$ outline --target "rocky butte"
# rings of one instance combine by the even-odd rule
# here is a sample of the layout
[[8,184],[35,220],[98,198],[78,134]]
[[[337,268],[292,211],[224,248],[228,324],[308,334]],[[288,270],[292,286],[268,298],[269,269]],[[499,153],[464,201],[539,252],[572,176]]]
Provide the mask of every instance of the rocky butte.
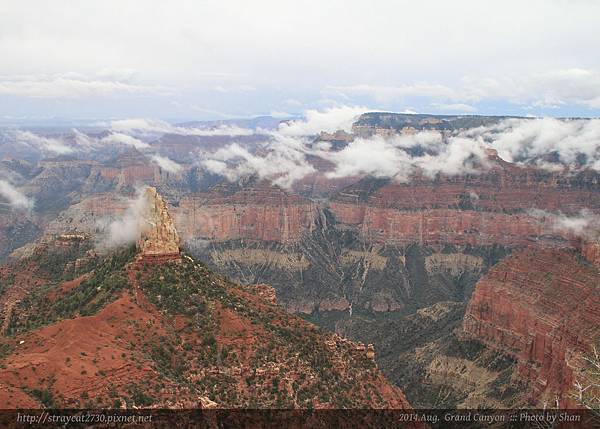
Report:
[[181,260],[180,251],[180,240],[176,229],[172,219],[167,209],[167,204],[154,187],[148,187],[144,193],[144,208],[142,217],[140,220],[140,229],[141,235],[136,244],[140,257],[145,260],[158,260],[162,261],[173,260]]

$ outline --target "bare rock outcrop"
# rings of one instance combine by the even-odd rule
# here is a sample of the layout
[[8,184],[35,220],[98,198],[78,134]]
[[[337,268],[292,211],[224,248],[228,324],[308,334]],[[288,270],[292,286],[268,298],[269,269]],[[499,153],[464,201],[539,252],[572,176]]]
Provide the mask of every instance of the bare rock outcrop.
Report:
[[463,324],[464,330],[470,335],[497,350],[510,355],[517,360],[519,377],[530,385],[532,403],[542,403],[546,400],[553,401],[557,396],[563,405],[569,405],[569,394],[582,366],[582,358],[600,339],[600,275],[595,268],[579,261],[575,252],[564,250],[546,250],[529,248],[512,255],[495,266],[478,282],[467,309]]
[[154,187],[148,187],[145,192],[146,203],[143,216],[140,220],[141,224],[141,236],[137,243],[137,247],[140,253],[143,258],[180,259],[180,239],[172,219],[167,209],[166,203]]

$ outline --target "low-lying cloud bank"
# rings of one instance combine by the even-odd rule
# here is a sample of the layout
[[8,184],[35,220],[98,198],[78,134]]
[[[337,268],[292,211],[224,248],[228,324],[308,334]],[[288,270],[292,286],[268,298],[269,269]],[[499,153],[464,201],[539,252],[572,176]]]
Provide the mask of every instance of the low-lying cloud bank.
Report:
[[[482,159],[482,150],[480,146],[464,151],[460,145],[454,143],[443,147],[441,135],[436,132],[425,132],[410,136],[402,136],[392,139],[385,139],[377,136],[369,139],[357,138],[339,151],[334,151],[326,141],[313,144],[314,136],[322,132],[330,133],[339,130],[350,132],[354,121],[369,109],[357,107],[339,107],[320,111],[307,111],[305,119],[283,122],[276,131],[270,133],[271,139],[260,148],[259,153],[252,153],[237,142],[212,154],[204,154],[200,164],[213,173],[221,175],[233,181],[250,174],[255,174],[264,179],[270,180],[277,185],[288,188],[295,182],[316,171],[309,158],[316,157],[329,161],[334,168],[326,174],[330,178],[337,178],[360,175],[373,175],[379,177],[394,177],[399,180],[406,180],[417,165],[421,165],[433,174],[439,170],[451,172],[457,169],[456,165],[447,162],[462,163],[465,169],[471,169],[473,164]],[[409,154],[408,150],[416,145],[431,149],[440,148],[439,158],[431,154],[427,154],[417,159]]]
[[109,134],[98,139],[73,129],[74,137],[67,142],[60,138],[42,137],[27,131],[16,131],[17,139],[46,153],[69,154],[78,151],[95,151],[110,145],[133,147],[148,154],[152,162],[171,173],[179,173],[183,168],[174,161],[154,152],[148,141],[157,135],[174,134],[189,136],[220,136],[241,137],[256,134],[267,137],[267,141],[249,144],[242,139],[212,153],[200,152],[197,163],[212,173],[221,175],[232,181],[248,175],[255,175],[288,189],[296,182],[316,172],[314,160],[318,158],[330,166],[324,174],[331,179],[365,175],[394,178],[399,181],[406,181],[417,172],[433,178],[438,174],[455,175],[480,173],[493,165],[490,155],[493,148],[504,161],[556,171],[570,169],[590,168],[600,171],[600,119],[575,119],[567,120],[548,118],[535,119],[517,118],[506,119],[492,125],[444,133],[432,130],[400,135],[375,135],[369,138],[357,137],[345,144],[335,147],[329,142],[315,139],[321,132],[332,133],[339,130],[351,132],[353,123],[363,113],[374,110],[355,106],[342,106],[321,110],[308,110],[303,119],[283,121],[276,130],[250,129],[229,125],[206,127],[173,125],[163,121],[144,119],[127,119],[111,122]]
[[554,231],[562,234],[574,236],[589,240],[598,240],[600,237],[600,216],[586,209],[582,209],[577,215],[571,216],[566,215],[560,212],[554,213],[537,209],[528,211],[530,215],[544,221],[549,223]]
[[506,119],[492,126],[456,131],[448,135],[437,131],[422,131],[411,134],[388,136],[357,137],[339,150],[334,150],[327,141],[315,141],[315,137],[320,131],[331,132],[338,130],[350,131],[353,121],[367,109],[347,107],[318,112],[310,111],[304,120],[289,121],[281,124],[278,130],[270,133],[270,141],[262,145],[258,151],[252,151],[237,142],[212,154],[202,154],[200,164],[213,173],[222,175],[231,180],[236,180],[245,175],[254,174],[286,188],[315,171],[310,159],[317,157],[330,162],[333,166],[325,175],[330,178],[369,175],[394,178],[400,181],[407,181],[412,174],[418,171],[432,178],[439,173],[447,175],[475,174],[486,170],[493,164],[490,160],[491,149],[496,150],[499,156],[506,161],[552,170],[562,170],[566,168],[590,168],[600,171],[600,120],[562,120],[550,118],[536,119]]
[[36,150],[44,156],[75,155],[79,156],[96,152],[112,147],[129,147],[143,152],[149,155],[150,161],[156,164],[163,169],[171,173],[176,173],[181,171],[183,167],[176,162],[168,158],[153,152],[152,146],[148,143],[138,138],[131,135],[119,132],[112,132],[105,136],[100,138],[93,137],[76,129],[73,129],[68,139],[65,137],[44,137],[28,131],[15,131],[14,134],[16,141]]
[[150,148],[149,144],[135,137],[123,133],[113,132],[101,138],[94,138],[76,129],[73,129],[70,136],[52,137],[47,137],[28,131],[17,130],[13,132],[13,136],[16,142],[24,145],[35,150],[45,156],[73,155],[79,153],[93,152],[112,146],[124,146],[133,147],[139,150],[145,150]]
[[21,131],[19,130],[14,133],[15,140],[20,143],[37,150],[44,154],[61,155],[72,154],[76,150],[71,147],[62,139],[45,137],[39,135],[28,131]]
[[164,170],[170,173],[177,173],[181,171],[183,167],[181,165],[167,157],[164,157],[156,154],[151,156],[151,161]]
[[322,111],[314,110],[307,110],[304,115],[305,119],[282,122],[278,128],[278,133],[285,136],[294,136],[298,137],[311,135],[315,135],[321,132],[325,132],[330,133],[339,130],[350,132],[354,121],[362,114],[372,110],[362,107],[343,106],[326,109]]
[[255,134],[255,130],[235,126],[225,125],[204,128],[175,126],[164,121],[138,118],[113,121],[111,123],[111,130],[124,133],[131,133],[143,135],[162,134],[172,134],[188,136],[246,136]]
[[[429,177],[434,177],[439,173],[454,175],[476,172],[488,164],[485,147],[481,141],[468,141],[460,137],[452,137],[446,143],[434,145],[429,144],[423,145],[423,136],[416,135],[414,139],[403,137],[387,139],[378,136],[367,139],[357,138],[340,151],[336,152],[321,151],[314,154],[332,162],[336,166],[332,172],[327,173],[328,178],[337,178],[360,175],[371,175],[377,177],[390,177],[403,182],[409,180],[410,175],[419,170]],[[427,152],[417,155],[411,154],[410,149],[427,148]],[[442,139],[434,136],[434,140]]]
[[538,160],[541,166],[540,158],[550,154],[557,156],[556,163],[571,166],[578,164],[582,166],[600,170],[600,119],[580,120],[562,120],[551,118],[541,118],[539,119],[507,119],[494,126],[477,128],[468,131],[463,134],[468,137],[481,137],[493,147],[504,160],[511,162],[534,163]]
[[17,189],[11,184],[4,180],[0,180],[0,197],[7,200],[9,205],[13,208],[19,210],[28,210],[32,209],[34,205],[34,201],[26,196]]

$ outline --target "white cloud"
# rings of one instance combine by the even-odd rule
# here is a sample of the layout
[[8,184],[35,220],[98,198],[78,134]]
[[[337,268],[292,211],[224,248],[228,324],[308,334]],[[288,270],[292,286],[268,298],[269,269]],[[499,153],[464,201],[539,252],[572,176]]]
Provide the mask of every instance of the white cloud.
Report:
[[346,86],[329,86],[324,89],[324,93],[328,94],[349,96],[347,95],[367,95],[372,97],[375,101],[384,103],[396,100],[402,100],[407,97],[426,97],[434,99],[458,99],[459,95],[455,90],[445,85],[423,82],[412,84],[405,84],[397,86],[386,86],[365,84],[361,84]]
[[28,210],[32,209],[34,204],[33,200],[27,197],[12,185],[8,182],[4,180],[0,180],[0,196],[8,201],[8,202],[13,208],[18,209]]
[[[322,1],[305,0],[300,8],[291,1],[257,0],[249,7],[248,2],[207,0],[199,2],[150,0],[146,3],[90,0],[83,9],[34,0],[27,2],[3,2],[0,17],[1,94],[28,98],[15,113],[13,102],[1,106],[0,114],[19,114],[35,109],[42,114],[63,116],[81,112],[102,117],[134,114],[161,117],[193,116],[193,109],[170,109],[170,101],[159,98],[166,93],[187,107],[199,103],[218,112],[250,115],[285,106],[286,100],[300,100],[301,106],[316,106],[324,87],[339,101],[338,89],[348,95],[347,104],[373,104],[361,97],[373,96],[378,107],[401,109],[407,104],[385,105],[403,97],[428,97],[422,104],[409,104],[422,112],[432,103],[476,105],[471,101],[499,97],[538,106],[579,106],[597,110],[599,103],[597,77],[600,67],[598,28],[599,1],[551,1],[545,0],[489,2],[424,0],[419,2],[380,0],[375,8],[368,2],[353,0],[330,0],[325,8]],[[98,103],[95,97],[116,94],[134,95],[123,104],[120,97]],[[50,103],[30,97],[67,97],[66,103]],[[473,78],[474,86],[462,81],[466,69]],[[158,94],[150,103],[136,96]]]
[[233,126],[225,125],[203,128],[174,126],[164,121],[138,118],[118,120],[111,122],[111,128],[116,131],[127,133],[152,134],[173,134],[195,136],[246,136],[254,134],[254,130]]
[[466,132],[464,136],[473,137],[478,136],[489,142],[490,146],[498,151],[499,156],[510,162],[537,163],[541,165],[548,165],[548,162],[540,163],[540,158],[553,152],[557,154],[561,165],[573,165],[577,161],[582,162],[582,156],[586,157],[583,165],[600,170],[600,120],[560,120],[552,118],[542,118],[540,119],[508,119],[493,126],[474,129]]
[[120,144],[134,147],[135,149],[142,150],[151,148],[149,144],[141,140],[129,135],[121,133],[111,133],[100,140],[101,143],[114,144]]
[[58,155],[64,155],[72,153],[75,151],[72,147],[68,146],[65,142],[57,138],[43,137],[28,131],[23,131],[17,130],[14,134],[16,141],[34,148],[44,153],[50,153]]
[[478,77],[468,76],[463,78],[463,87],[457,92],[462,96],[455,98],[457,100],[466,100],[503,99],[513,103],[538,107],[554,108],[567,105],[577,105],[595,109],[600,108],[600,69],[566,68],[568,69],[552,69],[521,74],[491,75],[484,77]]
[[528,211],[530,215],[550,224],[552,229],[557,232],[569,236],[573,236],[589,240],[597,240],[600,236],[600,217],[587,209],[582,209],[579,214],[571,216],[566,215],[560,212],[556,213],[548,212],[543,210],[536,209]]
[[[277,131],[271,133],[271,140],[256,151],[251,150],[237,143],[206,156],[202,163],[210,171],[233,180],[247,174],[255,174],[288,188],[296,181],[315,171],[308,156],[322,158],[332,163],[333,168],[326,173],[329,178],[369,175],[380,177],[393,177],[397,180],[407,180],[411,174],[418,170],[432,178],[438,174],[457,175],[484,171],[492,165],[489,158],[489,149],[495,149],[503,159],[550,170],[587,167],[600,170],[600,120],[559,120],[550,118],[536,119],[506,119],[493,126],[476,128],[443,136],[439,131],[420,131],[416,133],[384,137],[376,135],[369,138],[356,138],[343,148],[334,150],[329,142],[313,142],[311,136],[323,129],[332,132],[338,129],[350,130],[352,122],[355,118],[354,113],[363,109],[346,107],[331,109],[321,112],[311,111],[307,118],[282,124]],[[558,162],[546,156],[553,153],[558,157]]]
[[113,132],[99,139],[88,135],[76,129],[71,129],[71,135],[72,139],[67,143],[66,136],[56,137],[47,137],[28,131],[24,131],[18,130],[14,132],[15,141],[29,146],[45,154],[63,155],[72,154],[76,152],[96,151],[107,145],[124,146],[131,146],[139,150],[145,150],[150,148],[149,144],[137,138],[123,133]]
[[86,78],[82,76],[67,74],[66,75],[40,76],[23,75],[19,76],[0,76],[0,95],[47,98],[73,98],[106,96],[120,94],[138,95],[142,94],[165,95],[170,92],[163,87],[138,85],[120,81],[95,78]]
[[355,96],[367,96],[379,103],[388,104],[401,102],[411,97],[420,97],[430,100],[430,107],[436,111],[455,113],[473,113],[479,109],[471,104],[483,101],[501,101],[534,108],[555,108],[563,106],[580,106],[591,109],[600,109],[600,67],[596,69],[573,68],[563,69],[554,69],[523,73],[491,74],[483,76],[464,76],[452,85],[448,85],[431,82],[421,82],[391,86],[360,84],[344,86],[329,86],[324,89],[325,94],[336,96],[345,100],[350,100]]
[[[468,173],[477,173],[487,167],[487,158],[483,141],[456,137],[451,137],[447,142],[443,142],[439,133],[431,132],[425,132],[388,139],[378,136],[367,139],[357,138],[341,151],[328,153],[322,152],[319,155],[335,164],[335,169],[327,175],[332,178],[360,175],[372,175],[376,177],[391,177],[401,181],[406,181],[413,172],[418,169],[428,176],[433,177],[439,173],[450,175],[456,175]],[[410,155],[407,149],[420,147],[428,151],[422,155]]]
[[[357,138],[340,150],[331,150],[331,145],[326,142],[315,144],[309,137],[322,131],[333,132],[340,129],[351,131],[351,125],[363,108],[347,107],[331,108],[322,112],[309,111],[304,119],[281,124],[278,130],[271,133],[271,140],[255,153],[237,143],[205,156],[201,164],[211,172],[225,176],[230,180],[236,180],[243,175],[255,174],[287,189],[295,182],[316,171],[306,156],[318,157],[333,163],[333,170],[326,173],[328,178],[368,175],[379,177],[392,177],[404,182],[417,168],[430,177],[440,173],[451,175],[481,171],[487,166],[484,142],[481,137],[471,138],[452,136],[446,142],[438,131],[425,131],[410,135],[404,135],[387,138],[376,136],[369,138]],[[411,155],[409,150],[418,147],[427,152],[419,156]]]
[[144,223],[142,221],[148,208],[148,201],[145,195],[144,189],[139,188],[136,192],[136,197],[127,201],[125,210],[123,214],[115,219],[111,220],[107,218],[99,220],[98,227],[104,232],[104,236],[99,245],[100,248],[105,249],[115,248],[123,245],[135,243],[140,237]]
[[353,123],[359,115],[368,111],[373,111],[363,107],[340,106],[342,107],[334,107],[321,111],[311,109],[306,111],[303,119],[284,122],[279,125],[278,132],[283,135],[290,136],[303,136],[314,135],[323,132],[332,132],[339,130],[350,131]]
[[477,111],[477,109],[470,105],[462,103],[452,103],[448,104],[442,103],[432,103],[431,105],[433,109],[443,112],[448,113],[472,113]]
[[151,156],[151,160],[161,168],[166,171],[172,173],[177,173],[182,170],[183,167],[176,162],[172,160],[167,157],[164,157],[156,154]]
[[208,158],[201,161],[201,164],[211,172],[225,176],[228,180],[233,181],[248,175],[257,175],[261,178],[269,180],[276,185],[286,188],[291,187],[293,183],[316,171],[306,160],[304,143],[298,139],[282,136],[275,136],[275,140],[269,143],[264,149],[266,153],[262,155],[256,155],[251,153],[246,149],[235,143],[225,148],[219,150]]
[[336,178],[361,175],[372,175],[376,177],[395,177],[404,182],[413,171],[410,161],[410,157],[405,151],[397,149],[388,141],[380,137],[376,137],[371,139],[356,139],[339,152],[323,153],[321,155],[335,164],[335,168],[332,172],[328,173],[328,178]]

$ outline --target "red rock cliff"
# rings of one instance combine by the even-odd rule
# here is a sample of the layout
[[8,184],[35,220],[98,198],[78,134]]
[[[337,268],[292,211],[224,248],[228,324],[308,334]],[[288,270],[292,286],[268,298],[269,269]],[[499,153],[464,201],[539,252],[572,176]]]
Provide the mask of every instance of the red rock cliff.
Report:
[[516,253],[494,266],[477,284],[467,309],[463,324],[466,333],[501,352],[511,355],[517,359],[519,375],[531,385],[531,402],[552,401],[556,394],[564,404],[568,404],[568,394],[581,366],[581,356],[600,340],[600,275],[595,268],[579,263],[576,252],[563,250],[543,250],[530,248]]
[[357,228],[364,240],[382,243],[390,242],[402,244],[418,243],[424,245],[443,244],[470,245],[482,245],[499,244],[509,246],[514,246],[531,244],[544,235],[552,232],[550,228],[531,216],[524,214],[511,214],[445,209],[433,209],[418,211],[401,211],[394,209],[355,205],[335,202],[329,206],[342,226]]
[[225,195],[218,193],[192,195],[183,197],[174,213],[175,220],[183,238],[201,238],[215,240],[251,239],[287,243],[294,242],[300,239],[302,233],[313,229],[316,212],[316,204],[297,196],[288,194],[276,188],[261,188],[244,189],[232,195]]

